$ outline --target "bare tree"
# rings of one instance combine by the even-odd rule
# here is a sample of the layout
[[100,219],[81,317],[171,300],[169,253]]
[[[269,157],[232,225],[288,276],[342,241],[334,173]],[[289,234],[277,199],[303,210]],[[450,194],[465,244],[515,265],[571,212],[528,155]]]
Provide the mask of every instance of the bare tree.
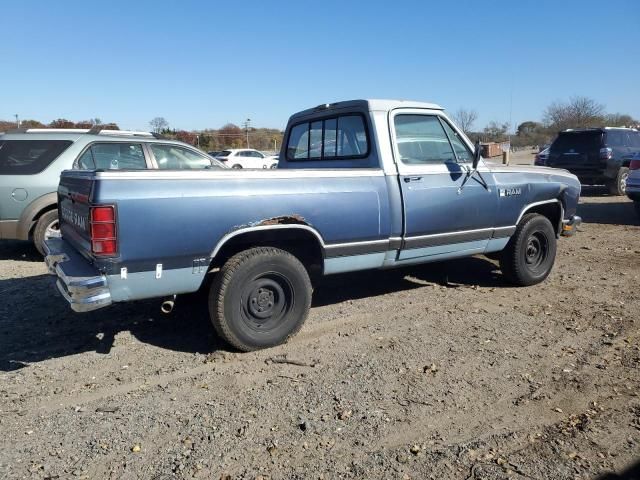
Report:
[[507,133],[510,127],[508,122],[503,123],[499,123],[495,121],[491,121],[483,130],[483,134],[482,136],[484,141],[497,142],[501,142],[506,141],[508,137]]
[[[640,122],[636,120],[628,114],[612,113],[606,115],[605,120],[607,126],[616,127],[629,127],[637,125]],[[22,123],[24,124],[24,120]]]
[[546,108],[543,119],[546,126],[555,130],[563,130],[569,128],[583,128],[599,126],[605,124],[604,113],[604,106],[598,103],[594,100],[587,97],[577,96],[571,98],[568,103],[558,102],[554,102]]
[[154,117],[149,123],[154,133],[160,133],[164,130],[168,128],[169,124],[167,120],[163,117]]
[[477,120],[477,112],[474,110],[467,110],[462,108],[453,113],[453,118],[458,127],[462,129],[464,133],[469,133],[471,130],[475,121]]

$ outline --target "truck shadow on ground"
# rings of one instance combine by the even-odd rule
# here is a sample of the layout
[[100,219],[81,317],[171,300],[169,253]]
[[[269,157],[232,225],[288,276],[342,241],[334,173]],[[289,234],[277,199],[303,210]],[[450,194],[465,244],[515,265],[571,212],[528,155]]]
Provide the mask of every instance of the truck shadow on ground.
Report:
[[389,294],[394,292],[419,288],[429,285],[438,285],[454,288],[466,286],[495,287],[510,287],[500,272],[496,264],[483,257],[470,257],[451,261],[432,263],[415,266],[383,271],[378,270],[358,272],[325,277],[321,279],[314,292],[313,307],[317,307],[337,303],[344,301]]
[[[0,305],[0,371],[16,370],[47,359],[60,358],[85,352],[109,353],[120,332],[128,332],[141,342],[158,347],[182,352],[207,354],[220,350],[229,350],[228,346],[217,337],[209,319],[205,292],[178,297],[174,311],[168,315],[160,313],[160,299],[119,304],[92,312],[74,314],[55,290],[52,277],[47,274],[13,279],[0,280],[0,295],[4,301]],[[500,274],[496,272],[496,266],[486,259],[476,257],[435,264],[389,271],[364,272],[324,278],[314,294],[313,307],[338,303],[348,300],[387,294],[403,290],[420,288],[430,284],[439,284],[454,288],[465,285],[506,286]]]
[[640,460],[625,470],[618,473],[607,473],[603,475],[598,476],[595,480],[640,480]]
[[43,257],[39,253],[31,242],[8,240],[0,240],[0,260],[10,260],[36,262],[43,262]]

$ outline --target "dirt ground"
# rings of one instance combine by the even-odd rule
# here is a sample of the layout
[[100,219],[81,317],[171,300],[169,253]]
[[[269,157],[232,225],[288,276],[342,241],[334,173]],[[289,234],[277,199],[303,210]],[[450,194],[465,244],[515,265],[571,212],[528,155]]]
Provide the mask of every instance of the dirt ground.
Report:
[[328,278],[316,289],[312,311],[303,331],[287,345],[246,355],[230,351],[215,337],[200,296],[180,298],[172,315],[161,315],[158,300],[121,305],[88,314],[74,314],[56,293],[40,258],[30,246],[17,242],[0,242],[0,478],[227,479],[387,478],[392,479],[584,479],[616,472],[626,478],[640,478],[640,225],[627,198],[603,196],[597,189],[585,190],[579,211],[585,222],[578,236],[560,241],[554,273],[542,285],[514,289],[504,282],[494,262],[479,257],[388,272],[369,272]]

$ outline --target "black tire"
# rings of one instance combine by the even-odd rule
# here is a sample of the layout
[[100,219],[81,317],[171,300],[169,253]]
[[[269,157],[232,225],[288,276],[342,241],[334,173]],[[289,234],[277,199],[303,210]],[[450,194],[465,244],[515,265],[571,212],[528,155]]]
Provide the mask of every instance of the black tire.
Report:
[[240,252],[227,261],[215,278],[209,292],[209,311],[211,320],[218,334],[231,345],[242,351],[250,351],[275,346],[285,342],[299,331],[305,322],[311,305],[312,287],[307,271],[300,261],[288,252],[272,247],[257,247]]
[[626,167],[621,167],[618,172],[616,179],[606,184],[611,195],[615,195],[620,196],[625,195],[626,191],[626,183],[629,173],[629,169]]
[[36,248],[41,255],[45,256],[44,242],[49,236],[48,229],[58,230],[59,228],[58,210],[56,209],[44,213],[38,221],[33,232],[33,242]]
[[532,213],[524,216],[518,225],[514,234],[506,246],[500,259],[500,266],[503,274],[510,282],[520,286],[530,286],[544,281],[551,271],[555,260],[557,248],[555,231],[550,221],[545,217],[539,214]]
[[636,212],[639,218],[640,218],[640,200],[634,200],[634,204]]
[[244,168],[242,166],[238,164],[234,164],[232,167],[232,169],[240,169]]

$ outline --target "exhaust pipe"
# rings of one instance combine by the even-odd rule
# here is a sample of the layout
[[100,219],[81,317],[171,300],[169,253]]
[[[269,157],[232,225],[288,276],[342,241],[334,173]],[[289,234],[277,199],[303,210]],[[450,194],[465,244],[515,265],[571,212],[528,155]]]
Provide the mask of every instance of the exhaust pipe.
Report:
[[171,313],[174,307],[175,300],[177,295],[173,295],[161,303],[161,312],[165,314],[167,314]]

